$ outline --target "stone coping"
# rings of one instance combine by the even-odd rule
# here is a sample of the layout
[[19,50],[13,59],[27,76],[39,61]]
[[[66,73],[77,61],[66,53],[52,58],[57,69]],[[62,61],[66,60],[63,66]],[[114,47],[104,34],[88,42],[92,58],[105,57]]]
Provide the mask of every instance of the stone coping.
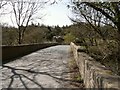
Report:
[[101,88],[105,89],[109,89],[111,88],[115,90],[120,90],[120,76],[115,75],[108,69],[103,65],[100,63],[96,61],[91,57],[85,53],[83,52],[78,52],[78,49],[80,49],[80,46],[75,45],[72,41],[70,45],[71,47],[72,52],[73,50],[74,58],[78,66],[80,74],[81,74],[81,77],[84,81],[85,87],[88,88],[95,88],[99,89]]

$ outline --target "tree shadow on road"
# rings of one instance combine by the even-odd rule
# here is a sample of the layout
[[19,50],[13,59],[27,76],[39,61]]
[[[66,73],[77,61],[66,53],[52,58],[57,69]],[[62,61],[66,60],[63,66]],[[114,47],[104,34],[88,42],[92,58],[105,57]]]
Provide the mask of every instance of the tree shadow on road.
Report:
[[[10,79],[10,84],[9,82],[8,88],[12,88],[13,83],[16,76],[17,76],[22,84],[26,90],[29,90],[29,88],[25,82],[26,81],[22,78],[24,78],[30,81],[39,87],[39,88],[44,89],[44,87],[39,83],[34,79],[36,78],[32,78],[32,79],[28,76],[22,73],[18,73],[17,71],[22,71],[26,72],[30,74],[39,75],[46,75],[50,77],[51,77],[56,80],[62,81],[66,82],[64,81],[73,82],[82,83],[82,81],[70,80],[72,79],[58,78],[58,77],[51,74],[47,72],[39,72],[34,70],[26,69],[20,69],[9,66],[3,65],[3,68],[6,68],[11,70],[12,75],[10,77],[11,81]],[[62,72],[65,73],[72,73],[70,72]]]

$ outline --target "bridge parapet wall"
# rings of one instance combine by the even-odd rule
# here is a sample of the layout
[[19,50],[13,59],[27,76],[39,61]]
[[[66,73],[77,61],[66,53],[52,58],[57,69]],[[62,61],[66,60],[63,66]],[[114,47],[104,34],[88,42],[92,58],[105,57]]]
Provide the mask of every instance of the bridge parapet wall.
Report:
[[80,48],[80,46],[76,46],[75,44],[71,42],[70,47],[71,45],[71,50],[73,51],[74,57],[75,60],[78,66],[80,74],[81,74],[81,78],[85,81],[84,82],[85,87],[91,89],[91,88],[94,89],[92,88],[100,89],[101,87],[101,90],[104,89],[114,88],[114,90],[120,90],[120,76],[115,75],[108,69],[103,65],[96,61],[91,57],[85,53],[83,52],[78,52],[78,51]]
[[8,62],[14,59],[25,55],[38,50],[41,49],[46,48],[52,46],[58,45],[58,43],[46,43],[42,44],[36,44],[26,45],[12,46],[2,46],[2,62],[3,64]]

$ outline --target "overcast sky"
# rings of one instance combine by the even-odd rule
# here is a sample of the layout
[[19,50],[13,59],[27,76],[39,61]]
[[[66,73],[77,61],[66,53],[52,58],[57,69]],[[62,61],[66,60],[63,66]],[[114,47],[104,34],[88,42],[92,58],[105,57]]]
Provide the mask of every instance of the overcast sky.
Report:
[[[52,26],[59,25],[59,26],[68,25],[72,24],[73,23],[69,20],[68,16],[71,16],[71,12],[67,7],[68,1],[71,1],[69,0],[64,0],[60,1],[56,4],[46,6],[44,10],[43,9],[42,14],[47,14],[42,18],[43,19],[35,22],[38,23]],[[11,15],[5,15],[7,16],[2,16],[4,17],[0,18],[0,22],[4,23],[8,23],[9,25],[13,26],[13,23],[11,21],[11,17],[10,19]]]
[[69,16],[71,16],[71,12],[67,7],[68,0],[63,0],[60,2],[57,3],[59,4],[55,4],[46,8],[46,10],[45,10],[47,14],[43,21],[45,23],[43,24],[52,25],[57,25],[61,26],[66,25],[70,25],[71,23],[71,22],[68,17]]

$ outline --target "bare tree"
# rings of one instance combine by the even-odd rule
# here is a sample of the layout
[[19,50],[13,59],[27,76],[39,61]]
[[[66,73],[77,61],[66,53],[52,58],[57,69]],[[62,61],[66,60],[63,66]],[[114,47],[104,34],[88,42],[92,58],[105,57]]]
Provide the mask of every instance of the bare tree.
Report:
[[40,19],[44,16],[40,16],[39,14],[39,18],[37,15],[40,11],[41,10],[45,7],[44,6],[47,2],[40,0],[11,0],[10,3],[12,7],[16,23],[16,24],[18,28],[18,44],[21,44],[23,41],[23,39],[26,29],[30,22],[34,21],[36,19]]
[[0,16],[7,14],[5,12],[5,6],[9,3],[5,0],[0,0]]
[[[120,70],[120,68],[118,64],[120,61],[120,45],[119,47],[120,43],[120,2],[72,2],[73,4],[72,8],[73,12],[77,15],[75,16],[79,18],[77,18],[72,21],[79,22],[82,16],[86,22],[87,21],[94,30],[104,39],[106,38],[104,38],[104,34],[105,33],[101,32],[100,28],[102,24],[103,27],[103,25],[107,25],[111,26],[115,28],[117,28],[117,38],[113,40],[117,41],[118,44],[116,44],[116,47],[119,49],[115,52],[117,53],[116,56],[117,54],[116,58],[116,62],[117,70]],[[112,53],[113,53],[113,51],[109,51]],[[106,43],[106,45],[108,44],[110,43]],[[109,53],[106,54],[109,55]]]
[[8,2],[4,0],[0,0],[0,9],[6,5],[7,3]]
[[106,2],[102,3],[90,3],[86,2],[85,4],[89,7],[90,7],[99,12],[107,19],[113,23],[116,28],[117,26],[117,33],[118,31],[117,38],[118,45],[116,45],[118,49],[116,53],[116,60],[115,58],[116,66],[116,73],[119,74],[120,74],[120,65],[119,67],[120,59],[120,2],[110,2],[104,3]]

